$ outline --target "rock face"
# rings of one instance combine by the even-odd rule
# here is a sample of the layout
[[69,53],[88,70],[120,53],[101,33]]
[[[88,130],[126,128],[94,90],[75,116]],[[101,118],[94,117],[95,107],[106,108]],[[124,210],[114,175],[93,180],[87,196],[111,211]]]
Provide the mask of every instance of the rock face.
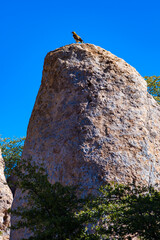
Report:
[[[46,168],[49,176],[49,180],[53,183],[59,181],[64,184],[72,184],[81,183],[85,191],[92,191],[103,183],[111,180],[125,183],[136,181],[142,184],[150,184],[155,185],[160,183],[160,107],[152,97],[147,92],[147,88],[145,80],[141,77],[137,71],[123,60],[115,56],[109,52],[99,47],[89,44],[72,44],[55,50],[47,54],[45,59],[42,80],[40,88],[29,123],[28,130],[23,153],[23,158],[28,159],[32,157],[33,161],[40,162],[44,162]],[[14,231],[10,240],[18,240],[27,235],[24,231]],[[21,192],[16,190],[13,209],[22,204],[19,199]]]
[[13,202],[13,197],[10,189],[7,184],[6,179],[4,175],[4,161],[1,154],[1,149],[0,151],[0,240],[7,240],[9,239],[10,231],[8,228],[10,225],[10,217],[8,213],[7,212],[8,209],[11,208],[12,200]]

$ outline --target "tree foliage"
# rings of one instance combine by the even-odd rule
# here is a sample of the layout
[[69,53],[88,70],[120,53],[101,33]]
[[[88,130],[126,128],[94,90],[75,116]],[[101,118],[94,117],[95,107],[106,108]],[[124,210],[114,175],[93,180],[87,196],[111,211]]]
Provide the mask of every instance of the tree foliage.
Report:
[[25,137],[20,138],[14,137],[16,138],[0,138],[0,147],[2,151],[2,155],[5,162],[5,175],[7,179],[9,177],[12,172],[14,167],[16,166],[17,162],[19,162],[20,161],[23,149],[24,141],[25,141]]
[[33,163],[24,160],[16,166],[14,170],[15,173],[18,178],[18,186],[24,194],[23,199],[26,203],[26,207],[21,207],[15,210],[11,211],[11,213],[22,218],[11,228],[16,229],[27,227],[33,234],[33,236],[29,237],[29,240],[43,240],[47,239],[52,240],[52,239],[61,240],[74,239],[72,240],[84,239],[81,237],[85,236],[86,229],[85,224],[87,221],[86,217],[82,216],[78,216],[77,214],[82,208],[84,204],[88,198],[83,199],[77,197],[76,192],[76,187],[68,186],[63,186],[59,183],[52,184],[48,181],[48,177],[43,167],[39,167]]
[[147,188],[139,186],[132,186],[134,185],[127,186],[120,184],[110,183],[105,186],[100,188],[101,196],[96,198],[91,202],[89,202],[88,206],[84,206],[87,208],[80,214],[92,214],[92,218],[93,230],[97,236],[101,239],[120,239],[131,239],[131,237],[140,237],[140,239],[151,240],[156,240],[160,239],[160,193],[153,188]]
[[147,82],[148,87],[148,91],[155,99],[159,104],[160,102],[160,76],[149,76],[151,77],[145,76],[144,78]]
[[21,220],[11,227],[17,229],[27,227],[33,234],[28,240],[46,239],[65,240],[114,240],[131,239],[131,236],[141,237],[141,239],[152,240],[160,239],[160,193],[152,188],[147,188],[133,185],[127,186],[121,184],[111,183],[101,187],[97,196],[90,196],[83,198],[77,197],[77,186],[63,186],[59,183],[51,184],[48,180],[47,174],[42,166],[38,167],[29,161],[23,161],[23,164],[19,164],[14,170],[18,178],[18,185],[24,194],[24,198],[26,203],[26,207],[20,207],[11,213],[17,216],[21,216]]

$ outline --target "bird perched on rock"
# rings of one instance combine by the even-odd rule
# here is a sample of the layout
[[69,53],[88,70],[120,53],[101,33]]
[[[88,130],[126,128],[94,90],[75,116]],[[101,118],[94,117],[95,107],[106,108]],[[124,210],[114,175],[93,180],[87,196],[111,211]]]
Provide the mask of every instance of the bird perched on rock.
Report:
[[78,36],[73,30],[72,35],[73,33],[73,37],[77,43],[79,42],[83,43],[81,42],[85,42],[80,38],[82,37]]

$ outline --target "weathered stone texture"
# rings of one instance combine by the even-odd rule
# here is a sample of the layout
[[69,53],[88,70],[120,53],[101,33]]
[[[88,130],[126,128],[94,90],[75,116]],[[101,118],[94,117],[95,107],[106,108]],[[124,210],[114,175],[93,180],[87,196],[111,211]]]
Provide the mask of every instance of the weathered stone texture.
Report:
[[7,211],[11,206],[13,199],[13,197],[10,188],[8,187],[4,173],[4,161],[1,154],[1,148],[0,151],[0,232],[1,232],[0,236],[0,240],[7,240],[9,239],[10,229],[9,231],[10,221],[10,217]]
[[[31,158],[37,162],[44,162],[51,182],[59,181],[64,184],[72,184],[81,183],[84,189],[89,190],[96,188],[103,182],[112,180],[125,183],[135,181],[139,183],[156,185],[160,183],[160,107],[152,97],[147,92],[147,86],[145,81],[134,68],[121,59],[101,48],[90,44],[72,44],[55,50],[47,54],[44,64],[42,81],[32,114],[30,120],[23,154],[23,158]],[[20,205],[19,198],[21,193],[18,190],[15,195],[14,208]],[[23,234],[21,236],[13,232],[12,240],[19,240]]]

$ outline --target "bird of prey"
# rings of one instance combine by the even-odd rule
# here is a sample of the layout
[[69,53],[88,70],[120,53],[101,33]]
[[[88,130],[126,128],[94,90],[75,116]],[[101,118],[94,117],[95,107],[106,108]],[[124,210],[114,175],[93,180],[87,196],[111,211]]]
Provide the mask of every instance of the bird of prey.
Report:
[[73,30],[72,35],[73,33],[73,37],[77,43],[79,42],[83,43],[81,42],[85,42],[80,38],[82,37],[78,36]]

